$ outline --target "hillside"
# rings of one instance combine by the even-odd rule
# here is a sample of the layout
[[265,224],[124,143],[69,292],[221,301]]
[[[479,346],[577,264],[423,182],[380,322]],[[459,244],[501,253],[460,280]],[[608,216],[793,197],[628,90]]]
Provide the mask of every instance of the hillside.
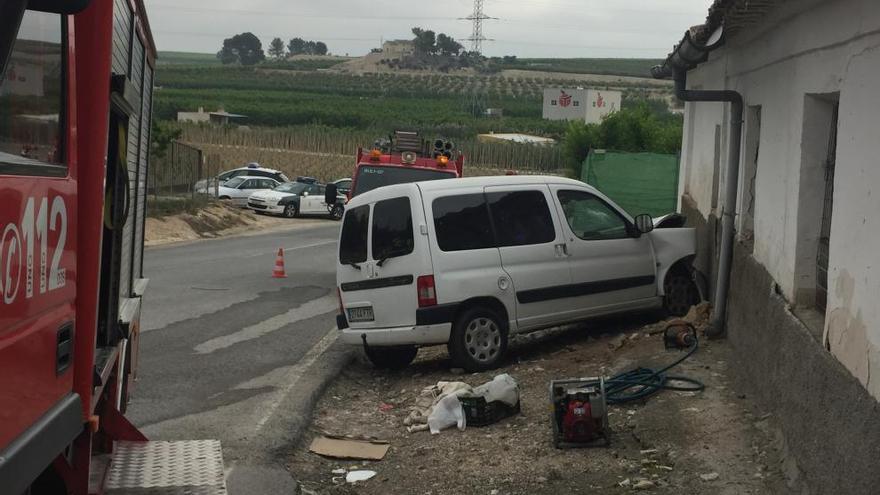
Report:
[[[424,72],[402,73],[343,73],[336,70],[283,70],[272,64],[257,67],[168,65],[157,72],[156,117],[160,119],[174,119],[177,111],[192,111],[200,107],[211,109],[222,107],[231,112],[247,115],[247,125],[282,126],[314,124],[361,129],[414,127],[435,129],[448,136],[464,136],[479,132],[526,132],[559,137],[565,127],[563,122],[542,120],[542,93],[544,88],[580,86],[619,90],[624,93],[624,105],[645,98],[668,99],[672,88],[667,82],[619,76],[595,76],[564,74],[549,75],[528,71],[511,71],[506,75],[459,75]],[[488,119],[474,115],[489,107],[503,109],[504,118]]]

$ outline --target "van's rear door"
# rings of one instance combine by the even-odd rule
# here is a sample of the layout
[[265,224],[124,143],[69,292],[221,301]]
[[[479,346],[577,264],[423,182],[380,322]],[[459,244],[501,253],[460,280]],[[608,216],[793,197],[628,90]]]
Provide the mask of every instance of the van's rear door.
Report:
[[413,326],[416,322],[417,296],[416,281],[419,276],[431,274],[431,262],[427,244],[427,236],[419,234],[425,219],[417,189],[411,188],[408,193],[397,196],[392,195],[367,205],[356,206],[346,212],[342,228],[338,276],[346,318],[352,328],[387,328]]

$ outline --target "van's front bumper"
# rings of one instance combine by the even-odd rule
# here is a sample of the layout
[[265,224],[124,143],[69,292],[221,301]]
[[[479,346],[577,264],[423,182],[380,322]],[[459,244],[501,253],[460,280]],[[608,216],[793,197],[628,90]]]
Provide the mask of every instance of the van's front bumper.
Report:
[[344,328],[340,329],[342,341],[347,344],[362,346],[366,337],[366,344],[370,346],[424,345],[431,345],[444,344],[449,341],[452,323],[441,323],[440,324],[385,328]]

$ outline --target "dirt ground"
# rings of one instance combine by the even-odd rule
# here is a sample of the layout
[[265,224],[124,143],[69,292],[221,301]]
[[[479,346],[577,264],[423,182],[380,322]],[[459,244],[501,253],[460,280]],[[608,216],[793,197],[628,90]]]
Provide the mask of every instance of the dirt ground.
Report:
[[250,210],[220,203],[216,203],[201,209],[196,214],[184,213],[157,218],[147,218],[145,229],[145,246],[153,246],[194,240],[252,233],[265,233],[278,229],[303,228],[333,221],[321,218],[302,218],[292,219],[274,216],[259,215]]
[[[698,352],[670,372],[702,380],[707,388],[702,392],[662,391],[644,401],[610,407],[611,447],[603,448],[556,450],[551,443],[548,389],[550,379],[611,375],[637,366],[662,367],[676,359],[680,351],[663,350],[662,334],[648,335],[664,328],[664,324],[643,318],[606,321],[531,334],[512,341],[506,366],[491,372],[461,375],[453,372],[444,347],[422,349],[412,366],[400,372],[376,371],[362,358],[349,366],[318,402],[309,432],[289,458],[289,468],[306,493],[504,494],[621,493],[636,491],[670,494],[775,494],[789,491],[782,467],[781,438],[774,423],[778,420],[755,407],[747,390],[734,390],[727,376],[731,367],[743,364],[731,362],[731,351],[725,342],[701,340]],[[435,436],[426,431],[408,433],[403,421],[420,390],[439,381],[463,381],[475,387],[506,371],[519,382],[522,413],[489,426],[448,429]],[[345,461],[320,457],[307,451],[313,438],[324,433],[383,439],[391,443],[389,452],[381,462]],[[375,478],[355,484],[346,484],[344,471],[358,468],[377,471]]]

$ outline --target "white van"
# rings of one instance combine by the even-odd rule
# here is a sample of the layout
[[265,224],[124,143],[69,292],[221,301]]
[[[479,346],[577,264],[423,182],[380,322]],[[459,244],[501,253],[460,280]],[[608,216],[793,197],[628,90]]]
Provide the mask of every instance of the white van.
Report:
[[579,181],[549,176],[505,176],[441,180],[386,186],[357,196],[347,205],[340,236],[337,269],[337,288],[342,313],[336,319],[344,342],[363,346],[369,358],[378,367],[404,367],[413,360],[419,346],[447,344],[455,365],[468,370],[483,370],[497,366],[505,353],[509,335],[609,314],[665,307],[673,314],[682,314],[697,300],[689,265],[695,253],[695,232],[689,228],[656,229],[650,215],[630,216],[597,190]]

